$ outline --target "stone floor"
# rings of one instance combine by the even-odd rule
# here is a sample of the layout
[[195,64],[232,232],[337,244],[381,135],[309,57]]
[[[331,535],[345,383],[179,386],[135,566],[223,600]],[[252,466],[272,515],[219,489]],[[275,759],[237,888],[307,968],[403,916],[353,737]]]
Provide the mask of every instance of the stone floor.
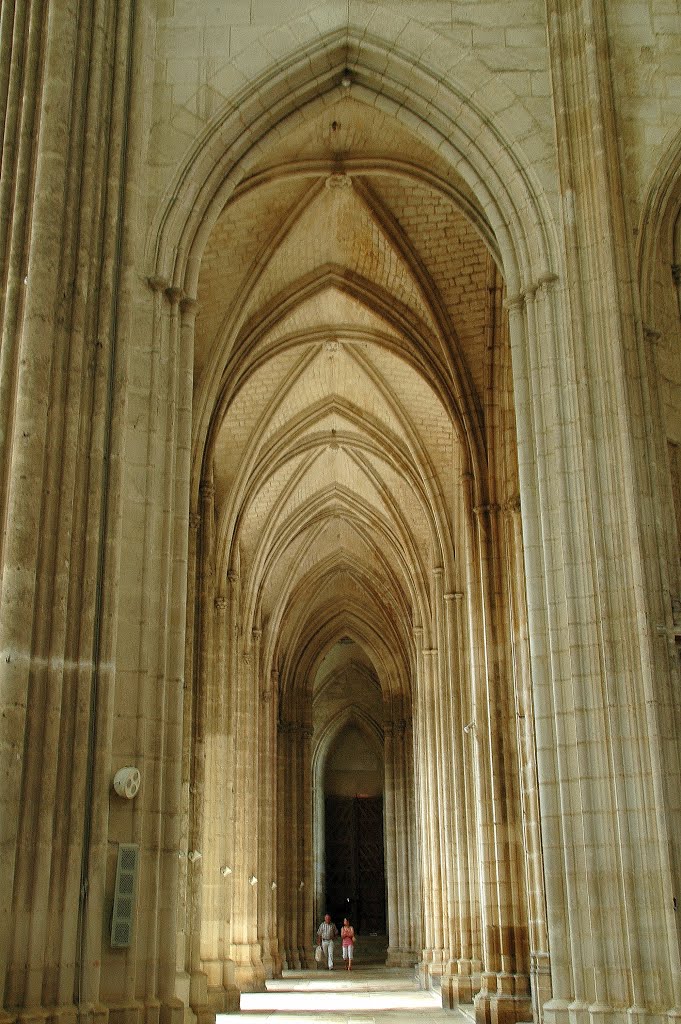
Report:
[[391,1024],[407,1024],[418,1019],[423,1024],[446,1021],[450,1024],[472,1024],[465,1012],[442,1010],[438,994],[419,990],[412,970],[390,969],[375,966],[355,967],[350,975],[338,964],[333,971],[287,971],[282,978],[267,982],[267,992],[242,994],[241,1013],[218,1015],[217,1024],[235,1024],[247,1017],[252,1020],[282,1024]]

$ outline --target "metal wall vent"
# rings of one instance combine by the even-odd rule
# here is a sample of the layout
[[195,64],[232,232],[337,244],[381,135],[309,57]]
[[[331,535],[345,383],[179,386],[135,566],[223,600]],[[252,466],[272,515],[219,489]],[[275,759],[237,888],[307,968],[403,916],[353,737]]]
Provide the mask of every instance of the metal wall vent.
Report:
[[115,948],[124,948],[130,946],[132,935],[135,901],[136,879],[139,856],[139,846],[135,844],[119,844],[115,887],[111,927],[111,946]]

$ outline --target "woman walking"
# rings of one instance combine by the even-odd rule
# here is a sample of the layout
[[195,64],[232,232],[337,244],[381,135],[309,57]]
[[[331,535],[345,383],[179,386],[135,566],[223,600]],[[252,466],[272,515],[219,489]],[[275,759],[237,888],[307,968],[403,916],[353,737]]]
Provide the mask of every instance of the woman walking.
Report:
[[350,923],[348,918],[344,918],[343,925],[341,929],[341,933],[342,951],[343,959],[346,963],[348,971],[352,969],[353,953],[354,949],[355,935],[354,929]]

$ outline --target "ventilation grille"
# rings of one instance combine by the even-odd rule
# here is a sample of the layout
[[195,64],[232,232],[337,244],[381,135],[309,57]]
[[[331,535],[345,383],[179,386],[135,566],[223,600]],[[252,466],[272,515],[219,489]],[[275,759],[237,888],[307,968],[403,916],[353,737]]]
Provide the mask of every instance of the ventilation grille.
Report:
[[135,899],[135,889],[139,850],[138,844],[119,844],[111,929],[111,946],[115,948],[124,948],[129,946],[131,942]]

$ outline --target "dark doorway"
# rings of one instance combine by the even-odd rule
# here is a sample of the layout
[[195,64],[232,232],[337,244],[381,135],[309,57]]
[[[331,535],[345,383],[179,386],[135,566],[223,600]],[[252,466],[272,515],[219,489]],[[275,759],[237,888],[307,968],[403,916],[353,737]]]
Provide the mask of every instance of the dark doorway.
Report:
[[327,796],[325,806],[326,830],[326,906],[339,927],[345,915],[350,918],[359,935],[385,934],[386,924],[383,825],[383,797],[353,797]]

